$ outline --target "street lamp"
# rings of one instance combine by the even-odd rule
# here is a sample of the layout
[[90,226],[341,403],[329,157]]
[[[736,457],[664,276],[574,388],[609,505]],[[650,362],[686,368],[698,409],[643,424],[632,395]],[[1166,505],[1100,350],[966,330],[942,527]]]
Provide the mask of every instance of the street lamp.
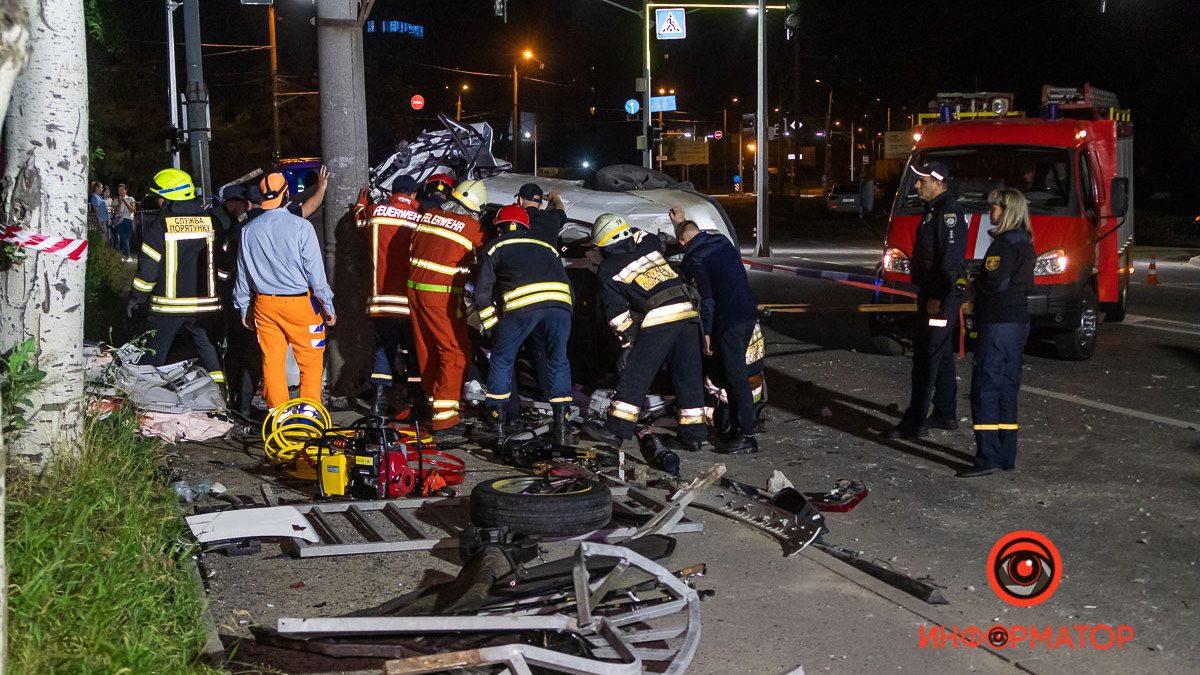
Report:
[[466,83],[460,85],[457,93],[456,110],[456,115],[455,117],[456,121],[461,120],[462,104],[462,94],[470,90],[470,85]]
[[[518,103],[519,95],[519,66],[520,60],[514,62],[513,71],[513,107],[512,132],[511,136],[512,140],[512,167],[514,172],[518,170],[519,164],[520,147],[519,142],[520,126],[519,107]],[[534,52],[530,49],[526,48],[521,53],[521,58],[526,61],[535,59]]]

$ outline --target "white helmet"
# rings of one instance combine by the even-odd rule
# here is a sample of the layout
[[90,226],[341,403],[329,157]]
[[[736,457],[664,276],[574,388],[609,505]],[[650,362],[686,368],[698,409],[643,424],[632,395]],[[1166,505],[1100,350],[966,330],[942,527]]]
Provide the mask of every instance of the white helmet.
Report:
[[630,237],[633,233],[630,225],[623,217],[610,213],[604,213],[597,218],[592,227],[592,243],[597,246],[602,247],[611,245]]
[[470,211],[477,213],[482,212],[488,198],[487,190],[485,184],[479,180],[466,180],[454,187],[452,191],[452,197]]

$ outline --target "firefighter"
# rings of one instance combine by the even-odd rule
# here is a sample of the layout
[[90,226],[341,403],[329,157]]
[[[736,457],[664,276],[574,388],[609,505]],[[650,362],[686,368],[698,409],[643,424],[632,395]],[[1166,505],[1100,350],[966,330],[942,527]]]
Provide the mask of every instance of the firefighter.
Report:
[[759,452],[756,437],[755,401],[747,359],[747,354],[757,330],[757,304],[748,282],[740,253],[727,238],[719,234],[701,231],[696,222],[686,219],[681,207],[673,207],[669,214],[676,227],[677,239],[684,248],[684,271],[700,296],[699,308],[704,340],[704,354],[712,358],[713,378],[725,391],[734,415],[733,422],[724,439],[729,442],[722,450],[729,454],[745,454]]
[[[395,390],[397,377],[414,384],[420,391],[420,380],[407,294],[410,246],[413,234],[420,223],[421,217],[415,197],[419,186],[413,178],[402,174],[392,181],[390,197],[384,202],[374,205],[369,209],[366,224],[370,232],[373,270],[371,291],[367,311],[376,329],[376,349],[371,379],[374,390],[374,398],[371,415],[386,415],[389,395]],[[420,407],[425,404],[424,393],[409,398]],[[403,366],[396,368],[398,352],[403,355]]]
[[618,446],[633,435],[643,402],[654,379],[665,363],[669,365],[679,412],[678,436],[685,448],[692,451],[703,450],[707,432],[704,410],[701,353],[702,338],[694,290],[671,268],[664,255],[659,237],[631,227],[621,216],[605,213],[598,217],[592,228],[592,241],[604,254],[598,270],[605,315],[624,348],[631,346],[604,426],[589,422],[582,430],[590,439]]
[[455,182],[452,177],[444,173],[437,173],[428,177],[424,182],[418,201],[423,212],[433,208],[440,208],[450,199]]
[[323,359],[326,342],[326,329],[336,324],[333,294],[326,277],[320,246],[311,222],[289,212],[287,206],[289,187],[282,173],[270,173],[260,181],[262,213],[254,217],[243,229],[238,255],[234,300],[245,328],[257,332],[262,358],[264,396],[270,409],[275,409],[289,399],[286,366],[287,351],[290,346],[300,371],[300,396],[319,401],[322,393]]
[[[959,312],[963,296],[958,284],[965,271],[965,256],[968,228],[964,212],[955,195],[949,165],[939,159],[910,167],[917,174],[916,187],[918,195],[925,203],[925,215],[916,232],[911,265],[913,282],[917,287],[918,324],[914,339],[910,405],[897,425],[884,434],[889,438],[918,438],[928,435],[928,427],[950,430],[957,429],[956,406],[956,376],[954,363],[955,337],[959,335]],[[931,401],[933,408],[930,418],[926,417]]]
[[517,393],[513,391],[515,360],[519,349],[527,337],[535,336],[539,346],[545,350],[548,387],[543,393],[552,407],[552,430],[554,443],[568,446],[567,412],[571,400],[571,380],[567,349],[572,317],[572,294],[566,272],[554,247],[532,236],[529,215],[520,205],[504,206],[493,220],[503,233],[484,249],[475,280],[473,298],[485,331],[495,331],[488,376],[486,405],[488,433],[503,438],[510,399]]
[[450,435],[461,435],[460,403],[468,357],[471,347],[463,298],[465,284],[470,274],[476,248],[482,244],[482,229],[478,219],[487,201],[486,186],[479,180],[466,180],[452,190],[450,201],[424,212],[411,243],[408,296],[423,389],[432,402],[432,429]]
[[151,353],[146,363],[156,366],[164,365],[177,335],[182,332],[192,341],[201,364],[216,383],[224,386],[225,379],[216,350],[206,330],[199,322],[199,317],[219,314],[221,307],[217,293],[214,264],[214,232],[212,219],[196,195],[191,177],[181,169],[163,169],[154,176],[151,190],[167,200],[161,211],[145,219],[143,226],[143,239],[139,254],[137,275],[133,280],[126,315],[131,318],[149,303],[148,322],[154,333],[146,344]]
[[1015,469],[1018,430],[1017,407],[1020,386],[1023,350],[1030,331],[1027,294],[1034,288],[1034,270],[1035,258],[1027,202],[1021,191],[1012,188],[994,191],[989,195],[990,219],[995,226],[990,233],[993,239],[984,256],[984,263],[975,282],[975,321],[980,330],[974,358],[971,388],[971,407],[977,451],[973,467],[958,472],[958,477],[976,477]]

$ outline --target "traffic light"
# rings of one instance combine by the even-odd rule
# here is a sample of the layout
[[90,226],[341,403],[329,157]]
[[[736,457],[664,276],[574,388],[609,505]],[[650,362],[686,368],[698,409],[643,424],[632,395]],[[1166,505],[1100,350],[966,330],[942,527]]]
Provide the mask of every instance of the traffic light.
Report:
[[801,22],[801,17],[799,13],[801,4],[799,0],[789,0],[786,4],[786,9],[785,24],[790,34],[795,32],[798,28]]

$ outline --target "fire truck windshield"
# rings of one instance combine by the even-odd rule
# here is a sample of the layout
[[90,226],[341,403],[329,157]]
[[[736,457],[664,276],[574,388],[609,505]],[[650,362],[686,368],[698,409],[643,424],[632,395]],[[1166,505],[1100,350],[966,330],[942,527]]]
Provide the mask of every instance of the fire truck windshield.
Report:
[[[1012,187],[1026,193],[1032,215],[1071,215],[1077,212],[1078,204],[1070,187],[1073,183],[1071,156],[1068,149],[1028,146],[999,146],[992,145],[929,149],[915,153],[911,161],[914,166],[933,159],[948,163],[952,168],[958,200],[967,212],[987,212],[987,196],[992,189]],[[908,170],[902,181],[896,204],[896,215],[916,214],[922,211],[923,203],[917,195],[915,185],[916,175]]]

